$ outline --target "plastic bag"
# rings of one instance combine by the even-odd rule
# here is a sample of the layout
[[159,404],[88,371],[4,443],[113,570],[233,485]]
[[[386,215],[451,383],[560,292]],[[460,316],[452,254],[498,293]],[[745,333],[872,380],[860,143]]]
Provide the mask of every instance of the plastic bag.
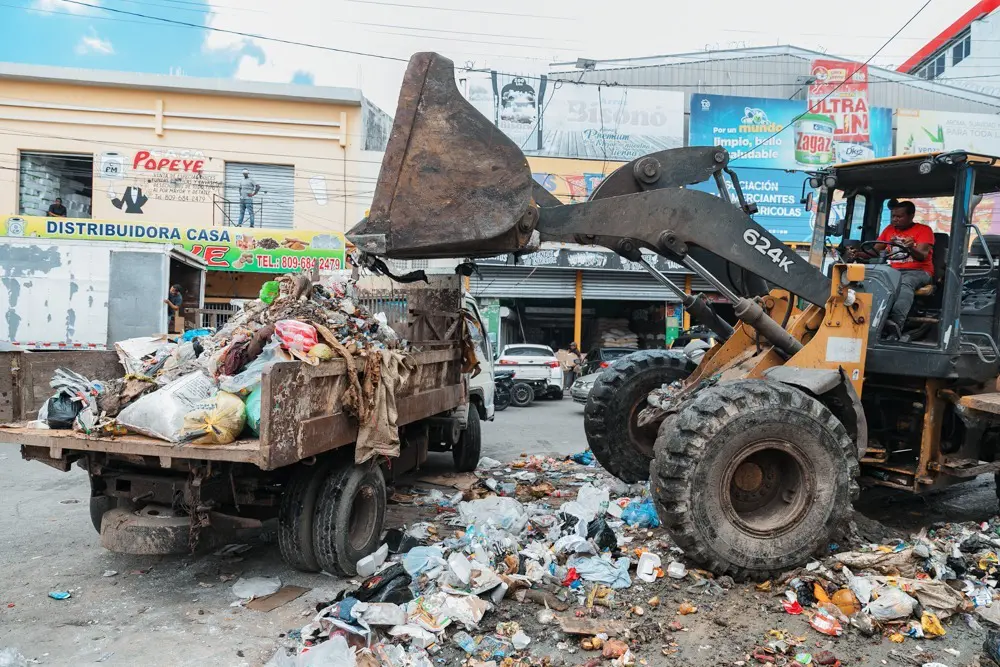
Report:
[[183,436],[185,415],[198,404],[205,401],[215,393],[216,389],[210,378],[199,372],[180,377],[157,391],[145,395],[123,409],[117,419],[118,423],[133,432],[173,442],[180,442]]
[[580,517],[588,523],[604,512],[610,501],[610,490],[607,486],[599,488],[589,484],[585,484],[580,487],[576,500],[565,503],[560,509],[565,513]]
[[275,333],[281,342],[282,346],[288,349],[297,349],[303,352],[308,352],[310,348],[318,342],[318,336],[315,328],[311,325],[295,320],[281,320],[275,323]]
[[219,386],[220,390],[242,397],[248,396],[261,384],[264,371],[274,363],[289,359],[281,350],[281,342],[276,338],[272,338],[272,341],[265,345],[260,355],[241,372],[233,376],[221,376]]
[[279,578],[256,577],[246,578],[241,577],[233,584],[232,588],[233,594],[242,599],[248,599],[261,597],[275,593],[280,589],[282,584]]
[[28,667],[27,659],[16,649],[12,647],[6,647],[4,648],[0,648],[0,667]]
[[271,304],[280,294],[280,285],[278,281],[267,281],[262,286],[259,292],[259,299],[266,304]]
[[891,620],[909,617],[917,604],[916,600],[900,589],[893,587],[886,587],[881,590],[879,597],[868,604],[866,611],[877,620]]
[[654,528],[659,527],[660,523],[657,512],[652,500],[648,497],[640,501],[636,500],[631,501],[623,512],[621,518],[627,525],[643,528]]
[[414,547],[403,557],[403,565],[407,573],[412,576],[444,566],[446,563],[443,558],[443,552],[441,548],[437,547]]
[[349,646],[346,638],[342,635],[333,635],[326,641],[310,648],[298,657],[298,667],[325,667],[333,665],[340,667],[356,667],[357,661],[354,649]]
[[527,523],[528,518],[523,505],[514,498],[506,497],[491,496],[486,498],[459,503],[458,508],[460,521],[463,526],[477,526],[481,527],[491,523],[512,534],[520,534]]
[[587,538],[593,538],[600,551],[609,550],[614,550],[617,546],[617,537],[615,533],[606,522],[603,517],[597,517],[588,524]]
[[594,556],[595,557],[572,557],[566,562],[567,567],[574,568],[579,576],[586,581],[606,584],[615,589],[622,588],[627,588],[631,586],[631,579],[629,575],[629,569],[630,563],[628,557],[623,557],[614,562]]
[[83,404],[79,401],[75,401],[64,394],[60,393],[48,399],[47,403],[46,424],[52,429],[71,429],[77,414],[82,410]]
[[246,425],[252,431],[254,435],[259,435],[259,426],[261,410],[261,400],[262,388],[259,384],[250,394],[246,400]]
[[238,438],[246,423],[246,408],[242,400],[236,395],[221,391],[207,401],[199,404],[184,416],[182,440],[204,445],[229,444]]

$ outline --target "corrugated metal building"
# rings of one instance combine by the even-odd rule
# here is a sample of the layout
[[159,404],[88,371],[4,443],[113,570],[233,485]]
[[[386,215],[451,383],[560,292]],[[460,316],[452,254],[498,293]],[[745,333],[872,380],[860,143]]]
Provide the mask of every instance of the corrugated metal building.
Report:
[[[682,90],[685,94],[685,108],[689,110],[691,94],[714,94],[740,96],[805,99],[812,60],[826,58],[838,59],[836,55],[786,45],[596,61],[592,70],[566,69],[576,63],[556,63],[548,77],[594,84],[602,83],[670,90]],[[869,101],[872,107],[881,107],[981,113],[1000,113],[1000,98],[941,81],[933,81],[869,65]]]

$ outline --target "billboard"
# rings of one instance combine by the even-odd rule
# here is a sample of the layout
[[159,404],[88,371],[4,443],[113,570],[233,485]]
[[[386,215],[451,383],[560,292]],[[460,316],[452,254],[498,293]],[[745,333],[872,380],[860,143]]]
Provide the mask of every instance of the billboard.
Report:
[[1000,115],[899,109],[897,113],[897,140],[896,153],[902,155],[963,149],[993,155],[1000,155]]
[[624,163],[618,162],[538,157],[529,157],[528,162],[534,180],[559,199],[564,204],[586,201],[604,178]]
[[[759,211],[753,216],[754,220],[783,242],[801,242],[808,243],[811,239],[812,229],[811,220],[814,212],[805,209],[804,205],[800,203],[806,174],[776,169],[741,168],[736,171],[746,200],[757,203]],[[692,189],[718,195],[718,189],[713,179],[688,187]],[[736,202],[736,192],[728,178],[726,181],[732,200]]]
[[519,146],[526,155],[616,161],[630,161],[645,154],[684,145],[684,97],[682,92],[639,89],[616,86],[581,84],[542,77],[520,76],[494,72],[480,76],[471,75],[465,80],[466,94],[471,103]]
[[175,245],[205,260],[208,270],[279,273],[307,270],[333,271],[343,269],[345,257],[345,240],[343,235],[336,232],[297,230],[274,230],[261,228],[205,227],[83,219],[24,216],[10,216],[0,220],[0,237],[158,243]]
[[834,142],[839,143],[864,144],[870,141],[870,116],[868,102],[868,67],[857,63],[822,59],[817,59],[812,62],[811,74],[815,80],[809,87],[808,103],[810,112],[831,117],[834,122]]
[[836,140],[837,123],[829,116],[807,111],[808,103],[802,100],[793,100],[697,94],[691,96],[689,145],[721,146],[727,149],[736,161],[734,166],[790,170],[816,170],[834,163],[892,155],[892,109],[877,107],[869,109],[868,141],[858,143]]

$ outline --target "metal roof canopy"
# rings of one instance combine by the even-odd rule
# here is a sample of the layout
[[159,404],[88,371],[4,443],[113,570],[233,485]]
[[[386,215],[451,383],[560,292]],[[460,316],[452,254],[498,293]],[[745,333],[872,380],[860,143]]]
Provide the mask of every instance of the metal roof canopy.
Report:
[[[804,89],[804,84],[795,80],[808,73],[813,59],[854,60],[790,45],[783,45],[604,60],[596,60],[594,70],[553,71],[548,75],[550,80],[562,77],[577,82],[596,84],[649,87],[683,91],[688,97],[693,94],[718,94],[755,97],[788,98]],[[931,81],[897,71],[869,65],[869,99],[872,106],[963,112],[1000,113],[1000,97],[937,80]],[[571,66],[576,63],[552,63],[551,68]],[[786,81],[788,85],[776,85]]]
[[831,168],[827,171],[835,175],[840,189],[847,191],[857,188],[885,196],[909,198],[917,198],[954,195],[955,172],[945,164],[937,164],[928,174],[920,174],[919,168],[922,163],[941,155],[953,156],[957,165],[965,161],[976,166],[975,193],[980,194],[1000,191],[1000,167],[996,166],[1000,158],[958,151],[949,153],[922,154],[892,157],[847,164]]

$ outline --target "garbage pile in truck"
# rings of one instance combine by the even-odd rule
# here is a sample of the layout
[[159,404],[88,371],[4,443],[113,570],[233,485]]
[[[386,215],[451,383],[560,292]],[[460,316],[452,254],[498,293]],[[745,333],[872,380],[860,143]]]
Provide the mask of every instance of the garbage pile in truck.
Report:
[[[117,342],[115,347],[126,375],[108,382],[93,381],[66,369],[58,369],[50,384],[57,392],[40,410],[37,424],[53,428],[70,428],[97,437],[135,433],[179,444],[226,445],[244,436],[258,436],[261,411],[262,378],[266,369],[275,362],[296,360],[315,366],[340,358],[346,362],[352,387],[345,395],[345,408],[361,420],[375,413],[385,419],[386,411],[377,411],[380,384],[406,382],[406,345],[386,323],[384,317],[374,316],[354,301],[347,283],[334,283],[328,287],[311,281],[306,276],[290,274],[264,284],[258,298],[246,306],[215,333],[209,329],[189,330],[174,341],[163,337],[140,337]],[[386,423],[379,426],[395,431],[395,424]]]
[[[1000,521],[940,524],[905,538],[881,536],[877,543],[854,527],[852,537],[802,568],[775,574],[770,580],[738,582],[694,567],[663,533],[646,484],[625,485],[589,465],[585,453],[567,462],[532,455],[505,465],[484,457],[474,479],[454,493],[437,490],[396,491],[394,502],[428,508],[428,518],[388,531],[380,549],[357,564],[361,578],[309,611],[302,625],[285,633],[285,644],[268,663],[271,667],[307,667],[331,664],[364,667],[429,667],[440,664],[492,667],[562,664],[584,665],[702,664],[704,636],[687,630],[704,624],[730,629],[734,654],[716,653],[716,664],[753,665],[782,664],[877,664],[854,656],[881,642],[902,664],[959,666],[971,658],[966,648],[959,663],[952,636],[970,631],[1000,646],[1000,636],[988,630],[1000,625],[1000,601],[995,601],[1000,540]],[[766,633],[737,632],[741,603],[752,616],[768,616]]]

